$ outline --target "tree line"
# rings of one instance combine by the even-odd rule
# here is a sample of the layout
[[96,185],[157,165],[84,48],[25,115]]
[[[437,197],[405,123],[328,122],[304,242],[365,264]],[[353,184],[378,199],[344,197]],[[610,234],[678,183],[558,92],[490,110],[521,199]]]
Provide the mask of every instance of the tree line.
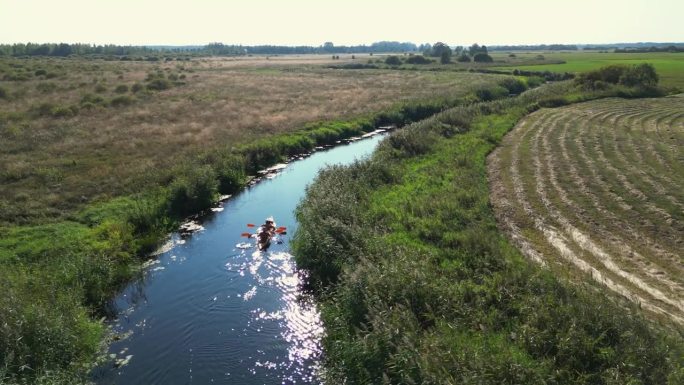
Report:
[[114,56],[179,54],[202,55],[218,55],[233,56],[255,54],[305,54],[328,53],[370,53],[393,52],[416,52],[418,48],[415,44],[407,42],[381,41],[370,45],[336,46],[331,42],[327,42],[320,46],[293,46],[259,45],[254,46],[242,45],[230,45],[216,42],[201,46],[183,46],[179,47],[167,46],[159,46],[155,47],[147,46],[95,45],[88,44],[46,43],[42,44],[32,43],[0,44],[0,56],[43,56],[66,57],[72,55],[99,55]]

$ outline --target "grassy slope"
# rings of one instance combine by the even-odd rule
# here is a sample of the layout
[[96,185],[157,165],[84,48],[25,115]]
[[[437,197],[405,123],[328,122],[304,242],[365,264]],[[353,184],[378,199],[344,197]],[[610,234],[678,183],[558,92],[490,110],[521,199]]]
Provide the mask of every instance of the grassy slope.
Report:
[[[325,341],[328,382],[367,383],[589,383],[596,384],[641,383],[677,383],[682,380],[682,338],[670,340],[650,328],[633,307],[622,307],[603,296],[597,296],[594,290],[561,282],[546,271],[530,266],[499,232],[489,202],[485,157],[527,111],[526,105],[546,96],[529,95],[517,101],[495,102],[488,105],[453,109],[407,128],[387,139],[371,160],[346,168],[334,167],[320,174],[297,211],[301,226],[294,239],[298,265],[311,271],[313,285],[325,289],[321,295],[321,307],[328,334]],[[548,96],[561,96],[568,91],[560,89]]]
[[[574,52],[548,53],[543,53],[545,58],[552,61],[557,60],[565,61],[565,64],[531,65],[533,66],[513,63],[507,64],[502,69],[512,67],[523,70],[538,71],[567,72],[575,73],[591,71],[607,65],[616,64],[632,65],[647,62],[654,65],[660,77],[662,86],[684,88],[684,79],[681,75],[684,71],[684,53],[623,53]],[[534,57],[538,54],[515,54],[522,60],[527,56]]]

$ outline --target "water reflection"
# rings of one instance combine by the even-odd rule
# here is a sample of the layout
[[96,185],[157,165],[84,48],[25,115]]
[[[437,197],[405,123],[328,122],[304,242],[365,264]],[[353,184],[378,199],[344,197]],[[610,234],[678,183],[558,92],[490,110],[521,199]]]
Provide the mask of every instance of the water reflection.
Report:
[[255,373],[259,370],[268,370],[286,374],[283,379],[284,383],[302,381],[309,383],[317,382],[316,375],[322,351],[321,342],[324,330],[319,313],[311,296],[302,292],[305,277],[297,271],[292,255],[285,251],[267,252],[255,251],[252,247],[246,248],[244,242],[235,246],[241,252],[229,260],[225,266],[227,271],[239,274],[241,276],[248,275],[257,283],[245,292],[237,295],[244,301],[252,301],[261,290],[274,289],[281,293],[281,306],[272,311],[259,307],[253,308],[247,326],[258,332],[273,329],[274,323],[280,331],[280,335],[287,344],[287,357],[282,357],[278,360],[256,360],[251,371]]

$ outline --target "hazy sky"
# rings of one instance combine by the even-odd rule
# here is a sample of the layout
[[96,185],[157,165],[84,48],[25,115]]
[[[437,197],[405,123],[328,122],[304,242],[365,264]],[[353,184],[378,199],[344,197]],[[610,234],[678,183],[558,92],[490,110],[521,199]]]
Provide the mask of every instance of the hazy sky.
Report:
[[667,42],[684,42],[684,0],[577,0],[569,1],[539,0],[414,0],[194,0],[186,1],[162,0],[0,0],[0,43],[29,42],[67,42],[129,44],[158,44],[179,45],[218,42],[246,44],[319,45],[328,40],[338,45],[367,44],[382,40],[410,41],[416,43],[443,41],[452,45],[477,43],[486,44],[596,43],[652,41]]

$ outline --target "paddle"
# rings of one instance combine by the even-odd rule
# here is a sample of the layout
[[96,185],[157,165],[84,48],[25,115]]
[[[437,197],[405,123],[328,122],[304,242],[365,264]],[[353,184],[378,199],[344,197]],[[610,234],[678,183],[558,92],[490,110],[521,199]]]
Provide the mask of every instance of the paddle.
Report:
[[253,228],[251,227],[255,227],[255,225],[254,224],[248,223],[247,226],[248,227]]
[[244,232],[246,233],[242,233],[241,236],[244,237],[251,238],[252,234],[250,233]]

